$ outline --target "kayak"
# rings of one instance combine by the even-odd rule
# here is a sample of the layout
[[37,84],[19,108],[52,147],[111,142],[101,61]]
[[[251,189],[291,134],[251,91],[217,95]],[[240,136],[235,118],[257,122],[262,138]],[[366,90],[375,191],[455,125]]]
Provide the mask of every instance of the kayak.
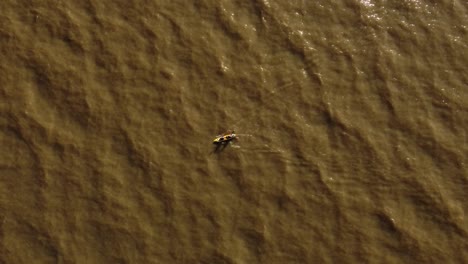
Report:
[[216,137],[213,141],[213,144],[224,144],[229,142],[237,138],[237,135],[234,133],[229,133],[231,134],[220,135]]

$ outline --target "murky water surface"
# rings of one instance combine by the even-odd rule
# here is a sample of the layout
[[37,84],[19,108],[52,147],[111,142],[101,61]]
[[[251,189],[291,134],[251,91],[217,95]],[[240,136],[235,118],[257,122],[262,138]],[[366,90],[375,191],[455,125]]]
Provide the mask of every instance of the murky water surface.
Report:
[[[3,152],[0,157],[0,262],[9,263],[463,263],[468,261],[467,175],[468,77],[468,5],[466,1],[386,0],[312,1],[305,0],[207,1],[158,0],[142,1],[4,1],[0,2],[0,110],[0,141]],[[237,132],[240,140],[217,151],[211,143],[215,136],[230,129]]]

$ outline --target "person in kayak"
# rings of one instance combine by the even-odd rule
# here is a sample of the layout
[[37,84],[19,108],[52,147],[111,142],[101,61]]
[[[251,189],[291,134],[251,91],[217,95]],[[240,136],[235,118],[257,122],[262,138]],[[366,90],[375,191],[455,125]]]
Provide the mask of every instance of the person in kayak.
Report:
[[219,145],[222,144],[226,144],[238,138],[234,131],[229,131],[221,135],[219,135],[213,140],[213,144]]

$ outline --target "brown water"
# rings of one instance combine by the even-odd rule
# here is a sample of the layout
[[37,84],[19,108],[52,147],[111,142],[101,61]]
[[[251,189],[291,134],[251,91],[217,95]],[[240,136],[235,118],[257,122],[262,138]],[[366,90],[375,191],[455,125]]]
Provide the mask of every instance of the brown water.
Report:
[[[0,90],[1,94],[0,221],[0,263],[468,263],[468,157],[467,131],[468,123],[468,2],[461,0],[419,0],[267,1],[200,0],[36,1],[3,0],[0,4]],[[238,142],[215,153],[211,142],[215,135],[231,128],[240,134]]]

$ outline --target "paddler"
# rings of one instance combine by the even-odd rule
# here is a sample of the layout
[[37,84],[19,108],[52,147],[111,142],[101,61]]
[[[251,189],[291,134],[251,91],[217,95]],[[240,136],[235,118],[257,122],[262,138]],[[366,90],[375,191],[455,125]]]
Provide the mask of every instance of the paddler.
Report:
[[235,139],[237,139],[237,136],[234,131],[229,131],[221,135],[219,135],[213,140],[213,144],[219,145],[220,144],[226,144],[230,142]]

